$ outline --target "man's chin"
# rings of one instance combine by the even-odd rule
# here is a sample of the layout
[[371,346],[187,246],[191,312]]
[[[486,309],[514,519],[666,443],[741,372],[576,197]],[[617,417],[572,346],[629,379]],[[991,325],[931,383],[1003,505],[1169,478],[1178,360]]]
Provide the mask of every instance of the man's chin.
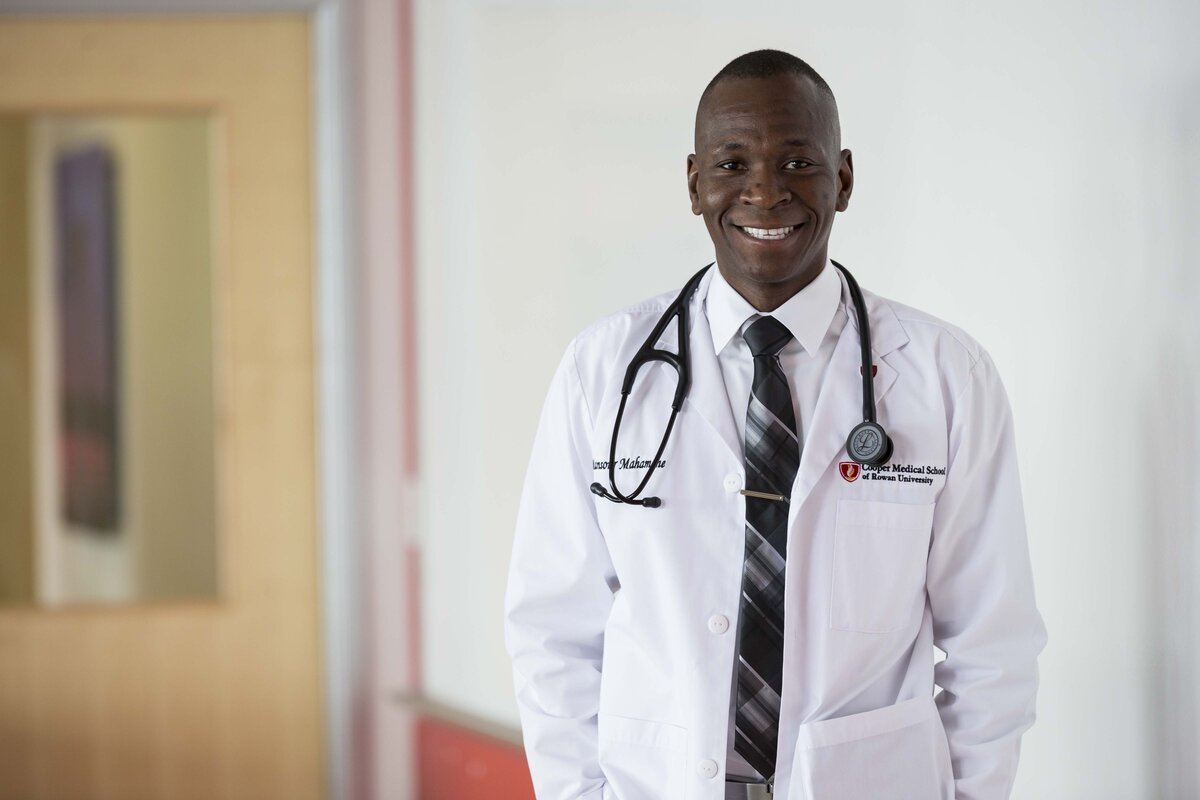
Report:
[[781,262],[775,261],[739,259],[732,267],[733,277],[754,284],[766,286],[776,286],[793,282],[801,278],[805,271],[803,266],[795,261],[790,260]]

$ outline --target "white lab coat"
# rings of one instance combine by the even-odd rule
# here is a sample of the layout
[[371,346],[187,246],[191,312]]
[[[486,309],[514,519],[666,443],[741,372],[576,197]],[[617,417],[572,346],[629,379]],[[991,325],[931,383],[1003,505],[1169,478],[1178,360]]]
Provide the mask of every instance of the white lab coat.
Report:
[[[861,419],[860,346],[853,312],[839,337],[806,435],[790,506],[787,552],[784,670],[776,790],[778,800],[1001,800],[1010,796],[1022,734],[1033,723],[1038,656],[1047,638],[1034,601],[1010,409],[989,355],[963,331],[918,311],[864,292],[872,328],[878,418],[896,443],[891,463],[912,470],[854,474],[844,450],[846,435]],[[647,494],[662,497],[660,509],[614,504],[589,492],[593,480],[606,486],[609,445],[624,368],[674,295],[669,293],[598,321],[572,341],[554,376],[536,436],[520,507],[506,599],[506,633],[529,763],[539,799],[722,800],[744,545],[743,455],[700,298],[706,295],[711,270],[691,300],[691,390]],[[676,382],[669,366],[653,363],[640,373],[621,427],[617,458],[651,460],[661,437]],[[618,486],[629,493],[645,471],[631,463],[617,470]],[[674,323],[661,341],[675,351]],[[935,667],[933,645],[948,655]]]

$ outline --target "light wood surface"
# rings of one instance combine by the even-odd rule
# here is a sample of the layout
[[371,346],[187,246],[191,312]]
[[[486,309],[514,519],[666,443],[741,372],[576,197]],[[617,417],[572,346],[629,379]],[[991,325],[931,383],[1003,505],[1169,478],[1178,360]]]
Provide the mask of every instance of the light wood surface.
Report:
[[0,800],[120,798],[239,798],[300,800],[322,797],[325,772],[321,713],[313,404],[310,45],[308,23],[302,15],[218,18],[18,19],[0,20],[0,112],[209,110],[216,116],[215,367],[217,426],[218,555],[222,598],[219,602],[143,606],[0,610]]
[[0,603],[29,603],[33,596],[33,488],[31,484],[32,430],[32,389],[28,263],[30,253],[28,231],[29,223],[26,192],[29,155],[24,122],[21,118],[0,116],[0,411],[0,581]]

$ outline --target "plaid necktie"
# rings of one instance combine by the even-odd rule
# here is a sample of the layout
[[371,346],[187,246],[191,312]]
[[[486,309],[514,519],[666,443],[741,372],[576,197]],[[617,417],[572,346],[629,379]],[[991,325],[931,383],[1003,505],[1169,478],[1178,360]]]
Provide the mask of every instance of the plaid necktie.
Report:
[[[735,750],[765,778],[775,774],[783,663],[784,581],[789,500],[772,500],[746,496],[745,550],[740,613]],[[746,490],[789,497],[801,456],[790,392],[777,355],[793,336],[782,323],[771,317],[760,317],[745,330],[744,337],[754,357],[754,373],[746,420],[745,439]]]

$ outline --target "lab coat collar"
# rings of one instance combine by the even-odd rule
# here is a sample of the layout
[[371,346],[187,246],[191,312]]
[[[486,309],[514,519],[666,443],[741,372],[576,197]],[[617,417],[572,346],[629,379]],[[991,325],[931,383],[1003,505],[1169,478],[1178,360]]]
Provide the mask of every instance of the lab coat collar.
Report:
[[689,338],[691,385],[684,407],[685,413],[691,406],[704,418],[738,461],[742,462],[742,449],[733,416],[723,378],[713,345],[713,337],[708,318],[704,309],[704,302],[718,268],[713,264],[702,278],[689,304],[690,324]]
[[[872,349],[876,356],[884,356],[900,348],[909,341],[908,335],[896,315],[892,306],[873,293],[864,289],[862,292],[867,306],[871,329]],[[841,285],[841,302],[846,309],[850,326],[854,333],[857,344],[858,318],[844,276],[838,270],[836,273]]]
[[[848,434],[862,419],[861,347],[858,335],[857,315],[844,276],[837,272],[842,288],[841,302],[846,309],[847,323],[843,328],[824,379],[801,456],[801,461],[792,493],[791,514],[796,514],[835,458],[850,460],[844,449]],[[873,364],[875,368],[874,389],[877,419],[887,430],[888,419],[881,403],[899,375],[886,357],[906,344],[909,338],[890,304],[864,289],[863,293],[871,328]]]

